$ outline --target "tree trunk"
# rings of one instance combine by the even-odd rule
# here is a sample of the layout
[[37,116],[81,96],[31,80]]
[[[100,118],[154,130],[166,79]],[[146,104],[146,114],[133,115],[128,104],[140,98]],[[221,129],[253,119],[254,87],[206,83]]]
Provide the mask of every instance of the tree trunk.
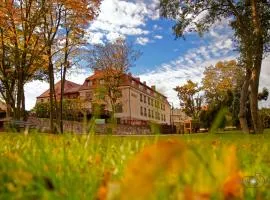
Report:
[[54,97],[53,99],[54,95],[54,79],[53,66],[51,58],[51,53],[50,49],[47,53],[49,57],[48,70],[49,79],[50,93],[49,95],[50,99],[50,129],[51,133],[55,133],[54,125],[55,113],[54,104],[55,106]]
[[16,109],[15,118],[16,120],[20,120],[22,115],[21,116],[22,112],[22,96],[23,87],[22,72],[21,68],[19,68],[18,73],[17,91],[16,105]]
[[261,121],[259,116],[258,109],[258,93],[259,83],[261,68],[263,52],[263,37],[262,32],[260,11],[258,6],[258,2],[255,0],[251,0],[252,20],[254,28],[255,41],[254,44],[254,56],[255,54],[254,64],[252,69],[252,73],[250,81],[250,86],[251,90],[250,95],[250,106],[252,119],[255,133],[263,133],[263,129]]
[[23,120],[26,121],[27,121],[27,117],[25,107],[25,97],[24,86],[22,89],[22,106]]
[[258,110],[258,94],[259,82],[261,67],[262,59],[263,45],[261,45],[261,50],[258,50],[256,54],[256,57],[254,62],[254,66],[252,70],[252,75],[250,81],[250,90],[251,88],[250,95],[250,107],[253,124],[255,133],[263,133],[263,129],[261,121]]
[[61,89],[60,104],[60,132],[62,135],[64,131],[63,128],[63,99],[65,84],[66,71],[67,69],[66,64],[64,65],[63,74],[62,73],[62,69],[61,72]]
[[240,104],[239,115],[238,115],[240,123],[241,128],[244,133],[249,133],[249,129],[246,117],[246,104],[248,97],[248,92],[249,84],[251,75],[250,68],[249,70],[247,67],[246,72],[244,83],[241,90],[240,100]]

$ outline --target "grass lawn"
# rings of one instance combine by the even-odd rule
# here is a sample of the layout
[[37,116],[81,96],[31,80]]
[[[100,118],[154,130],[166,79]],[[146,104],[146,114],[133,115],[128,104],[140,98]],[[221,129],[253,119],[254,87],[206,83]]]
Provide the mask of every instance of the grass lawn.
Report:
[[239,132],[230,132],[215,134],[199,134],[164,136],[98,136],[50,135],[33,133],[26,136],[21,134],[11,133],[0,133],[0,199],[254,199],[270,199],[270,130],[266,130],[264,135],[244,135]]

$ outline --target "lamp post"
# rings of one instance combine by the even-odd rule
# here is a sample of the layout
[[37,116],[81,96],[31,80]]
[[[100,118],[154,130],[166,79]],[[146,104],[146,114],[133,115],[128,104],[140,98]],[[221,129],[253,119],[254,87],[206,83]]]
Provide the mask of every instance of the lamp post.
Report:
[[170,102],[171,111],[170,114],[170,118],[171,132],[172,132],[174,126],[174,122],[172,121],[174,121],[173,116],[173,108],[174,110],[173,102]]

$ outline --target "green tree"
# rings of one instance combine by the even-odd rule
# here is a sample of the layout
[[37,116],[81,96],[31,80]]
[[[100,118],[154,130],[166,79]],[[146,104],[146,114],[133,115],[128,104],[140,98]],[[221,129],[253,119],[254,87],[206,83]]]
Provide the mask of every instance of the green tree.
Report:
[[254,130],[257,133],[261,133],[262,130],[258,113],[258,90],[261,67],[264,51],[269,44],[270,38],[269,27],[270,29],[270,7],[268,1],[262,1],[252,0],[248,1],[244,0],[239,1],[229,0],[206,0],[202,1],[176,0],[160,0],[160,12],[163,17],[174,19],[175,23],[173,30],[177,38],[178,37],[183,37],[186,31],[195,31],[201,34],[208,30],[214,23],[221,20],[228,19],[230,25],[235,32],[235,37],[238,44],[240,54],[241,62],[246,71],[245,81],[242,88],[240,102],[240,112],[241,124],[244,131],[248,129],[246,125],[246,117],[244,113],[245,103],[248,96],[248,89],[250,86],[250,106]]
[[239,100],[241,89],[245,75],[244,70],[241,66],[240,67],[234,59],[230,61],[219,62],[214,66],[206,67],[202,81],[203,89],[205,92],[206,101],[209,107],[209,111],[205,111],[213,114],[209,114],[209,119],[210,123],[214,120],[210,117],[219,110],[224,106],[226,106],[230,112],[232,116],[233,125],[238,126],[239,124],[238,116],[239,110]]
[[198,86],[198,83],[195,83],[190,80],[188,80],[187,83],[181,86],[177,86],[177,87],[173,89],[179,94],[177,94],[180,101],[180,104],[187,116],[192,117],[192,119],[199,119],[199,117],[201,110],[202,106],[202,102],[203,98],[199,93],[201,91],[201,87]]

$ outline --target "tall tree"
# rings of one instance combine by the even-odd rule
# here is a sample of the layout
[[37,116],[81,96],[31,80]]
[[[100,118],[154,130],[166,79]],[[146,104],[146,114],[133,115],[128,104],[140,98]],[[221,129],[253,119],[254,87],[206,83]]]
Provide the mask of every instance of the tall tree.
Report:
[[126,73],[140,55],[140,52],[133,49],[132,45],[127,43],[124,39],[118,37],[114,42],[103,45],[96,45],[91,52],[89,62],[92,69],[101,71],[102,75],[103,82],[102,87],[102,91],[108,99],[112,110],[112,119],[114,116],[117,101],[121,95],[119,87],[122,82],[124,73]]
[[29,0],[19,0],[17,1],[2,1],[0,7],[0,12],[1,20],[0,24],[1,30],[1,58],[2,62],[0,71],[1,73],[0,79],[3,87],[1,92],[8,106],[11,107],[16,119],[20,119],[24,116],[25,106],[24,87],[25,83],[31,80],[35,77],[37,71],[41,68],[43,60],[42,53],[43,49],[39,30],[39,26],[41,22],[41,18],[43,11],[43,4],[37,1]]
[[[56,69],[55,65],[56,61],[59,56],[58,53],[61,52],[63,57],[61,65],[62,69],[63,69],[61,73],[62,81],[61,80],[62,89],[61,93],[63,94],[65,78],[65,74],[67,69],[71,63],[69,59],[70,53],[78,40],[79,37],[83,36],[79,34],[81,34],[87,23],[88,23],[96,17],[100,4],[100,0],[81,0],[77,1],[73,0],[59,0],[55,1],[50,0],[46,1],[45,10],[43,17],[43,22],[42,29],[46,51],[46,55],[48,60],[47,67],[48,65],[47,72],[50,88],[50,126],[51,132],[57,132],[56,128],[61,129],[57,131],[63,132],[61,116],[62,116],[61,111],[59,116],[59,110],[62,110],[62,104],[60,109],[59,109],[55,92],[54,83],[54,73]],[[64,39],[64,45],[59,45],[58,41]],[[63,99],[62,94],[61,101],[61,103]]]
[[201,87],[198,86],[198,83],[195,83],[190,80],[188,80],[187,83],[181,86],[178,86],[173,90],[177,91],[179,100],[180,100],[180,104],[187,116],[192,117],[192,119],[199,119],[200,112],[202,107],[202,102],[203,98],[202,97],[199,93],[201,91]]
[[66,77],[67,70],[72,66],[76,65],[82,60],[80,54],[84,53],[82,47],[86,47],[87,43],[85,36],[85,32],[88,25],[98,14],[99,9],[100,1],[94,1],[96,2],[88,1],[76,1],[76,5],[73,1],[66,3],[64,9],[63,14],[62,29],[60,35],[59,46],[61,46],[61,42],[65,42],[64,43],[57,56],[61,58],[57,61],[60,65],[61,88],[60,101],[60,132],[63,133],[63,100],[64,88]]
[[[246,117],[241,112],[248,93],[249,86],[251,90],[249,97],[250,99],[250,107],[252,115],[253,126],[256,133],[261,133],[262,131],[258,114],[258,90],[261,66],[264,51],[269,44],[270,38],[269,27],[270,29],[270,5],[269,1],[245,0],[236,1],[232,0],[206,0],[202,1],[176,0],[160,0],[161,15],[165,17],[174,19],[176,23],[172,28],[177,38],[184,36],[185,31],[195,31],[202,33],[208,30],[210,26],[216,22],[225,18],[229,20],[229,23],[235,32],[236,39],[239,43],[240,57],[243,58],[243,63],[246,70],[246,81],[243,85],[241,96],[240,117]],[[241,122],[245,123],[245,119]]]

